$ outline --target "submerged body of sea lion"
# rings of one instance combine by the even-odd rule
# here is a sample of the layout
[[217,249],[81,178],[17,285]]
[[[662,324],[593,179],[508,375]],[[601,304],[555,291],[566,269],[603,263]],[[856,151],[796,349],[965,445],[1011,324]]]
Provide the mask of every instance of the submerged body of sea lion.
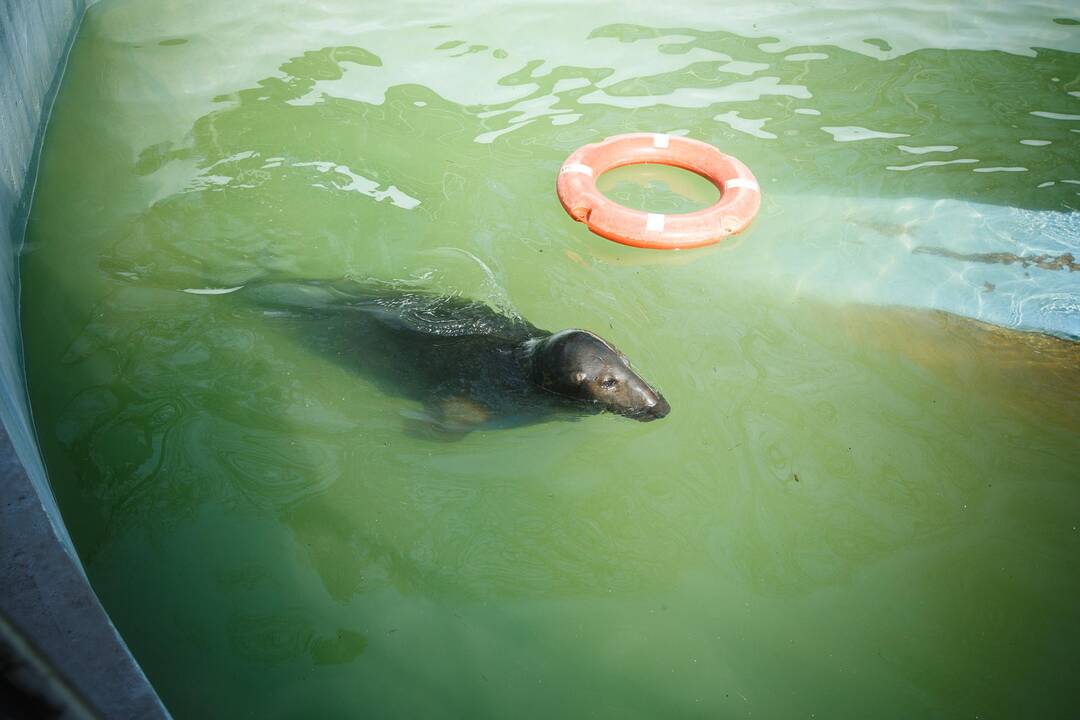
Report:
[[255,282],[234,293],[239,299],[279,322],[292,322],[313,349],[355,369],[393,393],[414,398],[425,405],[424,418],[441,431],[460,434],[481,426],[502,427],[607,411],[645,422],[666,416],[671,408],[665,399],[632,369],[627,358],[609,343],[591,332],[574,329],[553,333],[538,328],[519,317],[505,315],[478,301],[350,281]]

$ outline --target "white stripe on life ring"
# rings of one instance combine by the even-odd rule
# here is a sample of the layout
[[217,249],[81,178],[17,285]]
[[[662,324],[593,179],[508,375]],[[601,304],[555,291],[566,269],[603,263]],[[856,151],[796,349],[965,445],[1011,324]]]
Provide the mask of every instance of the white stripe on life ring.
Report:
[[761,191],[758,183],[752,180],[741,178],[734,178],[723,182],[725,188],[744,188],[756,191]]
[[198,295],[219,295],[228,294],[236,291],[242,289],[244,285],[226,288],[189,288],[183,289],[183,292]]
[[567,173],[579,173],[587,175],[591,177],[593,176],[593,169],[587,165],[579,163],[570,163],[563,166],[560,171],[560,174]]
[[654,148],[663,149],[669,148],[670,142],[670,136],[666,134],[654,133],[653,136],[653,144]]
[[665,225],[665,215],[657,213],[647,213],[646,231],[663,232]]

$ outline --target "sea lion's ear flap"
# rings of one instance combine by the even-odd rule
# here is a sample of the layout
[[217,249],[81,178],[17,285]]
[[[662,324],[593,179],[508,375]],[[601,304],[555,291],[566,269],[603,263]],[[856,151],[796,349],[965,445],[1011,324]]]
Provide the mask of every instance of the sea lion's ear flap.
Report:
[[573,373],[572,378],[574,384],[579,385],[585,381],[587,377],[587,373],[583,371],[579,370]]

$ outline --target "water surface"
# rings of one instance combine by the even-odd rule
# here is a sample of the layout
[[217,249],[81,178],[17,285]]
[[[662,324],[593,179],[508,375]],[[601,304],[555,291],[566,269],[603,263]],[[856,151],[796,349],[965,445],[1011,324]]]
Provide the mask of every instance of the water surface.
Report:
[[[175,717],[1068,717],[1072,712],[1080,582],[1080,372],[1077,282],[1080,102],[1080,31],[1066,2],[892,4],[775,2],[723,9],[662,10],[622,3],[363,7],[341,0],[317,3],[105,0],[86,16],[49,126],[22,267],[27,370],[39,437],[62,509],[96,590]],[[220,295],[184,291],[238,287],[256,280],[346,277],[409,283],[514,310],[542,328],[588,327],[616,343],[673,404],[670,417],[647,425],[609,416],[471,434],[456,443],[431,442],[406,431],[416,407]],[[764,186],[762,213],[747,233],[707,250],[660,254],[609,244],[568,219],[554,195],[555,172],[572,149],[615,133],[643,130],[688,134],[744,159]],[[654,168],[614,178],[611,196],[672,212],[710,202],[707,190],[675,171]]]

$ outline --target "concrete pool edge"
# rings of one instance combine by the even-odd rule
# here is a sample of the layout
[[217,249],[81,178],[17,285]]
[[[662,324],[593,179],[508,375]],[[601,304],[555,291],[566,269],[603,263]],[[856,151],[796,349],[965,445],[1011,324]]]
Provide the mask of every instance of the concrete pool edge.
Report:
[[85,10],[94,0],[0,0],[0,195],[0,301],[4,307],[0,315],[0,475],[3,479],[0,501],[0,613],[41,657],[85,700],[91,711],[103,718],[168,718],[165,708],[90,587],[56,505],[36,442],[24,378],[19,323],[19,287],[18,266],[26,215],[35,182],[36,163],[51,103],[59,84],[67,54]]

